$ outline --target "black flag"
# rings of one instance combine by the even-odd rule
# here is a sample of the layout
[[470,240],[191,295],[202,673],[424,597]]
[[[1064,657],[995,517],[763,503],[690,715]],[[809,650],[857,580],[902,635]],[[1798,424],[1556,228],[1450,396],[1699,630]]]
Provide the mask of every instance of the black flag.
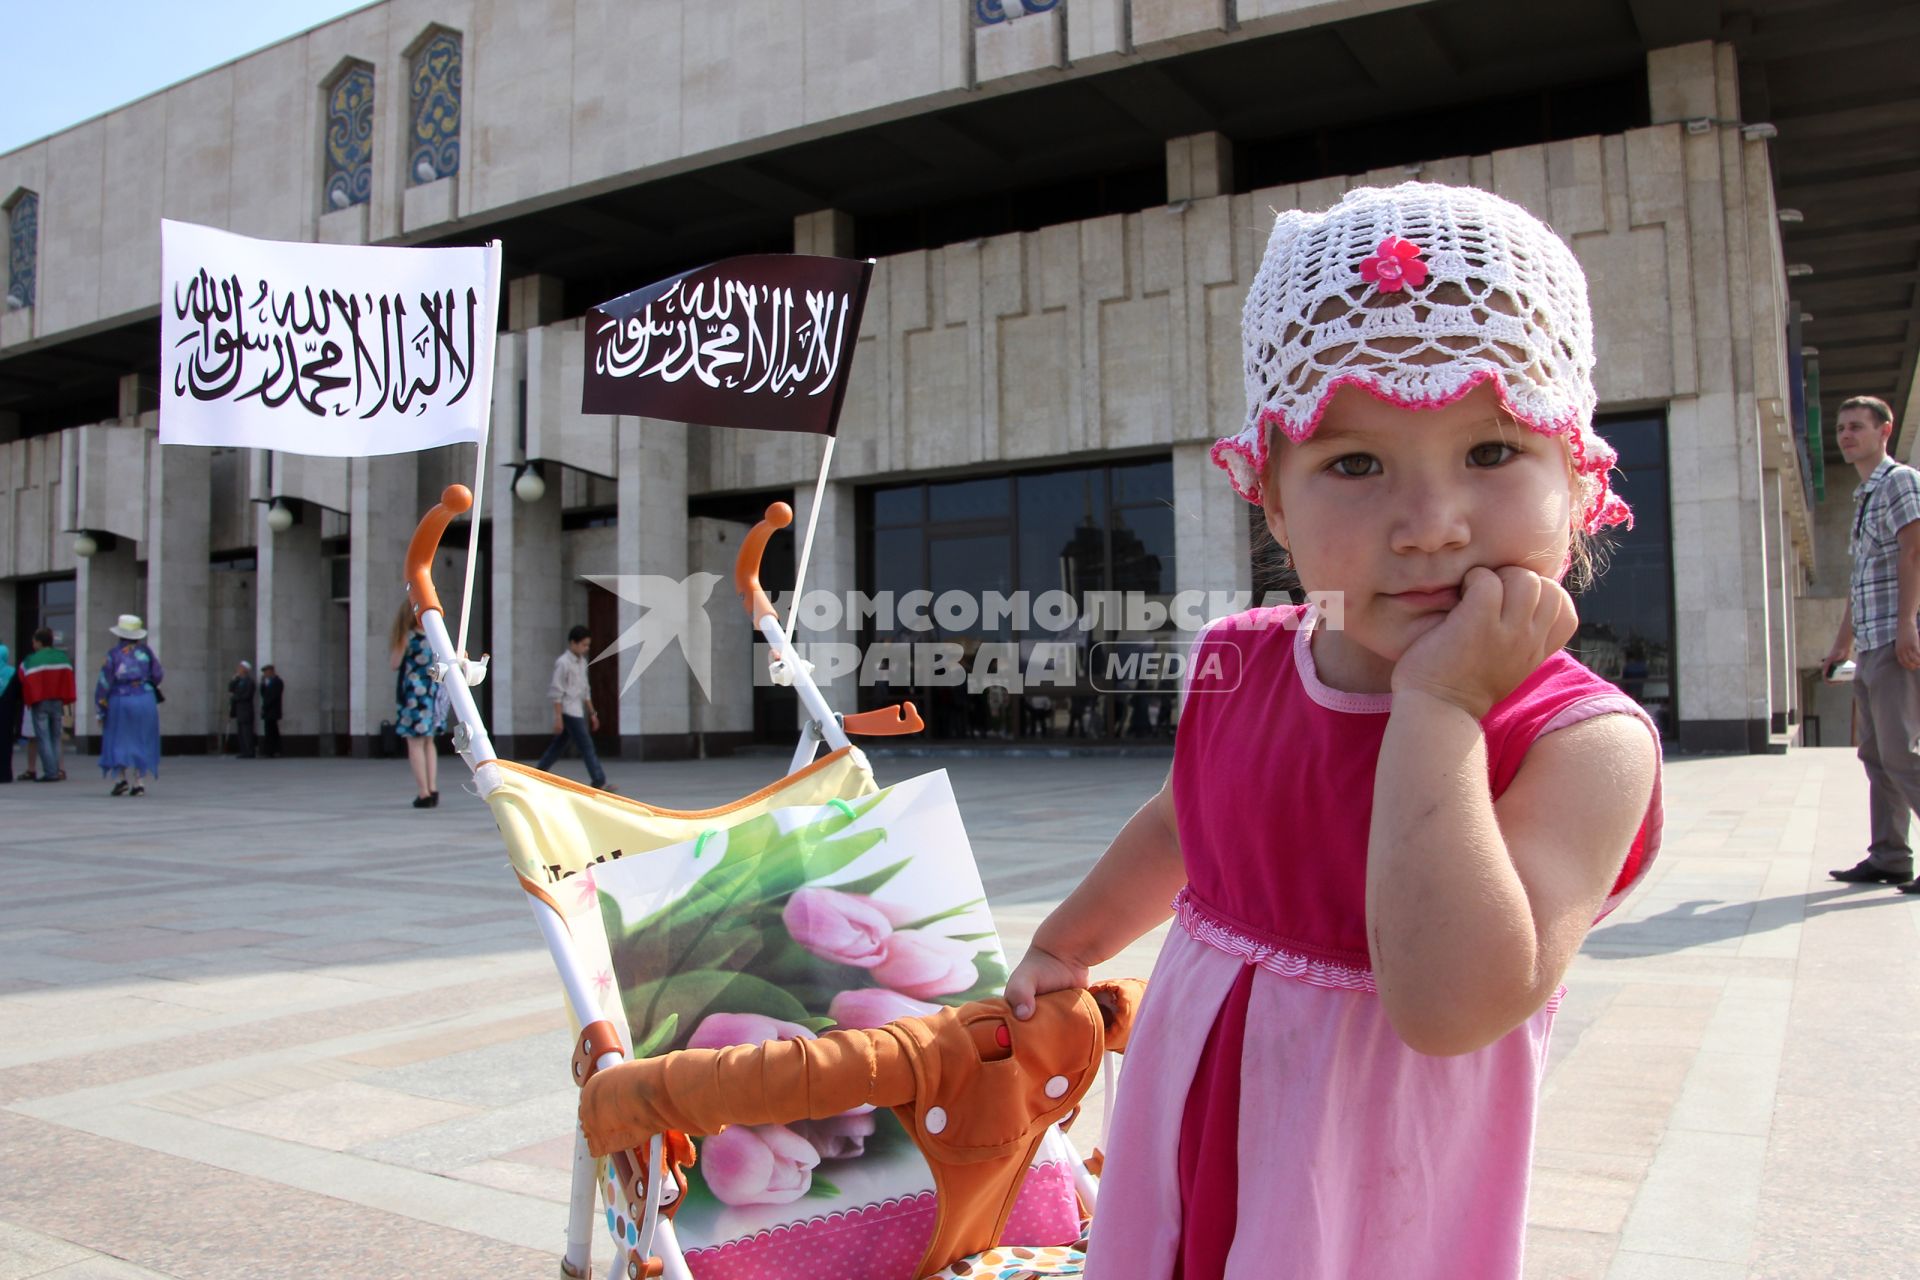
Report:
[[583,413],[634,415],[706,425],[835,434],[873,265],[872,261],[813,256],[768,254],[735,257],[674,276],[594,307],[587,316]]

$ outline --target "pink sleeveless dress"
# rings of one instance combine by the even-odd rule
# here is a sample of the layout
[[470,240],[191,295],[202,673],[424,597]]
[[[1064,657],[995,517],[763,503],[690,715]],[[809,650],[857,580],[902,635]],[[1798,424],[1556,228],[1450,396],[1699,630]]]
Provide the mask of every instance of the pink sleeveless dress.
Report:
[[[1179,725],[1172,783],[1187,882],[1126,1055],[1087,1261],[1090,1280],[1493,1279],[1520,1276],[1535,1111],[1556,999],[1500,1041],[1469,1055],[1430,1058],[1405,1047],[1391,1027],[1376,995],[1365,936],[1365,866],[1374,777],[1391,695],[1354,695],[1325,687],[1314,672],[1306,608],[1256,610],[1214,623],[1193,647],[1195,675]],[[1658,734],[1638,704],[1562,652],[1550,659],[1483,720],[1494,797],[1512,782],[1532,741],[1598,714],[1630,714]],[[1617,904],[1650,866],[1659,846],[1661,807],[1658,774],[1648,811],[1602,914]]]

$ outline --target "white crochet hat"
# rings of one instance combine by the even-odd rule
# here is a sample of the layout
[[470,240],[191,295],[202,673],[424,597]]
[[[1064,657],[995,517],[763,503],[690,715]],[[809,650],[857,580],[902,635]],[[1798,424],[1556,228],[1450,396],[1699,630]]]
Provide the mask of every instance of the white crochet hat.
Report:
[[1608,475],[1618,455],[1591,430],[1595,405],[1593,328],[1584,275],[1571,250],[1543,223],[1513,203],[1478,189],[1409,182],[1392,188],[1357,188],[1324,213],[1280,212],[1242,314],[1248,414],[1242,431],[1215,444],[1212,455],[1241,495],[1258,502],[1272,426],[1297,442],[1313,434],[1331,398],[1342,386],[1359,386],[1388,403],[1411,408],[1442,407],[1490,381],[1508,413],[1538,433],[1566,436],[1579,482],[1580,528],[1588,532],[1632,520],[1625,503],[1610,491]]

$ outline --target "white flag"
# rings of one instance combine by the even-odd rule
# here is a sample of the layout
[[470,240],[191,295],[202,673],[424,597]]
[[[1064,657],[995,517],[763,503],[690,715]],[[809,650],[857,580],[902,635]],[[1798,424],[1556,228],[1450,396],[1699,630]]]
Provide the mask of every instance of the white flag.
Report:
[[163,220],[162,373],[160,429],[161,443],[253,447],[312,455],[363,456],[403,452],[483,439],[492,389],[500,248],[394,248],[263,241],[188,223]]

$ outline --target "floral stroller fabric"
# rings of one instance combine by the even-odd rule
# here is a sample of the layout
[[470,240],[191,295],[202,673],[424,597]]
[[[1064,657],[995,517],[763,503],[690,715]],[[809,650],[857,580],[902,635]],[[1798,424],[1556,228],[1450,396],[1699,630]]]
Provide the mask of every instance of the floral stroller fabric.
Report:
[[[575,957],[590,976],[604,1016],[632,1056],[812,1038],[835,1028],[868,1028],[998,993],[1007,966],[945,773],[936,773],[878,789],[858,749],[846,748],[731,806],[679,813],[612,797],[506,762],[488,797],[524,888],[564,918]],[[851,1280],[914,1280],[937,1218],[934,1174],[894,1115],[865,1105],[822,1119],[786,1124],[736,1125],[702,1140],[674,1221],[687,1269],[698,1280],[753,1280],[812,1275]],[[1053,1267],[1042,1274],[1077,1274],[1082,1217],[1071,1148],[1054,1132],[1037,1149],[1000,1241],[1012,1263]],[[600,1176],[606,1225],[624,1262],[641,1246],[641,1230],[605,1161]],[[973,1260],[958,1274],[1025,1274]]]

